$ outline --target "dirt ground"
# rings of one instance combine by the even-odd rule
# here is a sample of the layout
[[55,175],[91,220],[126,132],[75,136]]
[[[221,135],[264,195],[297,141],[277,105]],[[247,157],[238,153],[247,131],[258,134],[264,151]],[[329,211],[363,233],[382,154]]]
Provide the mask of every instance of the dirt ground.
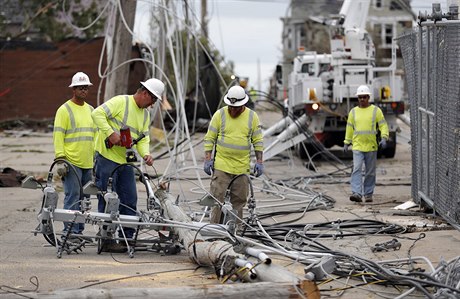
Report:
[[[254,179],[254,194],[259,212],[282,210],[296,205],[291,195],[297,193],[293,189],[283,188],[275,195],[266,191],[271,182],[282,180],[289,186],[304,186],[304,190],[311,190],[335,201],[333,208],[309,211],[295,222],[303,225],[333,221],[338,225],[349,220],[381,221],[405,227],[408,232],[393,235],[371,234],[340,237],[345,230],[335,229],[336,237],[315,239],[330,248],[376,261],[421,257],[419,267],[428,268],[427,259],[435,267],[441,262],[460,256],[460,233],[451,227],[440,217],[423,211],[417,207],[407,210],[397,210],[393,208],[411,200],[411,177],[410,128],[401,122],[401,132],[398,136],[397,154],[394,159],[378,159],[377,182],[374,202],[370,204],[359,204],[348,201],[350,190],[348,183],[351,159],[343,159],[343,164],[320,160],[314,162],[316,172],[305,168],[306,161],[301,160],[288,151],[273,159],[265,162],[266,175],[262,179]],[[40,295],[67,290],[80,291],[79,295],[82,299],[86,290],[128,290],[136,288],[168,288],[173,291],[173,298],[194,297],[182,292],[180,286],[192,286],[198,288],[220,284],[213,269],[209,267],[197,267],[184,251],[176,255],[147,252],[136,252],[133,259],[124,254],[97,253],[96,245],[87,245],[80,254],[65,254],[59,259],[56,255],[56,249],[50,246],[40,234],[35,236],[32,232],[38,225],[37,216],[42,200],[42,191],[14,187],[0,189],[0,200],[2,208],[0,212],[0,298],[35,298]],[[24,174],[46,178],[53,159],[52,133],[28,130],[0,131],[0,169],[10,167]],[[209,191],[209,178],[201,169],[203,158],[201,139],[203,134],[195,134],[191,139],[198,167],[194,167],[191,151],[185,152],[177,161],[166,158],[156,159],[154,168],[146,169],[150,175],[168,173],[170,177],[170,193],[176,197],[186,212],[199,212],[203,209],[195,203],[204,195],[203,188]],[[341,279],[319,286],[322,297],[335,295],[340,298],[379,298],[385,293],[387,298],[393,298],[400,294],[391,287],[365,285],[344,290],[330,291],[333,287],[358,284]],[[304,273],[304,265],[281,256],[273,255],[274,262],[301,277]],[[372,252],[374,244],[390,241],[394,238],[401,242],[401,248],[394,250]],[[289,214],[269,217],[263,221],[268,224],[297,218],[300,214]],[[270,113],[261,113],[261,118],[267,125],[277,119]],[[139,208],[145,207],[144,196],[146,191],[139,187]],[[98,227],[87,225],[85,231],[94,235]],[[167,150],[164,145],[155,149],[155,155]],[[62,191],[61,183],[56,177],[53,184]],[[93,211],[97,205],[97,199],[92,198]],[[203,298],[218,298],[219,296],[209,294]],[[62,203],[62,192],[59,198]]]

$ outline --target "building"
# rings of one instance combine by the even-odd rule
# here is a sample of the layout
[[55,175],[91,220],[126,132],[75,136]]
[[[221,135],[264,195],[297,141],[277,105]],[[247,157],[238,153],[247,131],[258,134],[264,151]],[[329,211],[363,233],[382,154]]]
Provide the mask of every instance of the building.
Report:
[[[87,101],[95,107],[105,101],[102,94],[106,82],[98,76],[99,60],[103,46],[104,38],[99,38],[87,40],[72,38],[59,42],[12,40],[0,40],[0,63],[1,67],[0,74],[0,122],[6,122],[20,120],[24,122],[33,121],[52,120],[58,107],[72,96],[69,86],[72,76],[78,71],[82,71],[88,74],[93,85]],[[134,93],[139,86],[139,82],[145,78],[145,66],[139,61],[130,63],[130,71],[128,85],[128,93]],[[136,45],[132,47],[131,58],[138,58],[142,56],[140,47]]]

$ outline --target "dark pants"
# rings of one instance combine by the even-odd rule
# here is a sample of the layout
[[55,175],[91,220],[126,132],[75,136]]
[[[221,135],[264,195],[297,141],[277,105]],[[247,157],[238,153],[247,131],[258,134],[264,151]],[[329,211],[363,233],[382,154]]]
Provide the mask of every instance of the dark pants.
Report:
[[[230,201],[232,205],[233,209],[237,210],[238,216],[242,220],[243,214],[243,209],[246,203],[249,192],[249,184],[247,176],[242,176],[234,180],[230,189]],[[225,193],[230,183],[237,175],[230,174],[219,170],[214,170],[211,180],[210,189],[211,194],[219,200],[219,202],[224,203],[224,199]],[[220,223],[221,214],[222,214],[220,206],[216,205],[212,210],[210,219],[210,223]],[[237,223],[241,222],[238,218]]]
[[[135,180],[134,171],[132,167],[128,165],[125,165],[118,168],[116,172],[112,176],[112,185],[113,191],[117,193],[120,200],[119,213],[125,215],[136,215],[137,199],[136,181]],[[105,158],[98,153],[96,153],[95,168],[95,182],[100,191],[107,191],[108,180],[114,169],[121,165]],[[98,195],[98,212],[105,212],[106,203],[102,195]],[[127,238],[132,238],[135,230],[132,228],[123,228],[124,231]],[[120,237],[123,235],[120,231]]]

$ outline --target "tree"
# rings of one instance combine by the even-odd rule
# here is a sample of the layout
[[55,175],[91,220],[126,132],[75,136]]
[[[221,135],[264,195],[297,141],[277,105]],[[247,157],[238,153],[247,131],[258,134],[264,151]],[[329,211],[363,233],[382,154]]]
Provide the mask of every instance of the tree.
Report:
[[[93,38],[101,33],[104,27],[105,22],[104,18],[99,19],[98,21],[85,31],[78,30],[74,27],[82,27],[88,25],[98,16],[100,8],[95,0],[79,0],[62,2],[64,0],[5,0],[4,7],[6,12],[0,20],[0,35],[3,37],[20,38],[39,39],[51,41],[60,41],[69,37]],[[63,2],[65,4],[63,10]]]

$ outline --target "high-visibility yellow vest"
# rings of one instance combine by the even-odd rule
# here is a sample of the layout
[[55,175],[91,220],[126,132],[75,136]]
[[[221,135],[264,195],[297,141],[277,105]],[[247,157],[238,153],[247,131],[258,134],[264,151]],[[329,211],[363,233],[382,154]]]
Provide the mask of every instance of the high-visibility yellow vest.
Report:
[[215,155],[214,168],[232,174],[250,174],[250,153],[252,145],[255,151],[263,151],[263,137],[257,113],[247,108],[236,118],[232,118],[228,112],[228,107],[224,107],[215,112],[211,120],[207,133],[204,138],[204,151],[212,151],[215,145]]
[[138,107],[132,95],[120,95],[112,98],[108,101],[98,107],[93,111],[92,115],[94,122],[98,128],[96,136],[95,149],[104,157],[119,164],[126,163],[126,148],[119,146],[114,146],[107,150],[104,140],[114,132],[120,133],[120,128],[126,125],[130,129],[132,140],[137,139],[142,133],[146,136],[136,144],[135,147],[140,156],[143,157],[149,153],[149,145],[150,141],[149,134],[150,116],[148,110],[143,108]]
[[377,129],[380,130],[381,136],[383,138],[388,139],[389,135],[388,125],[380,108],[373,105],[371,105],[365,108],[355,107],[350,111],[348,117],[345,137],[344,144],[352,144],[354,150],[365,152],[378,151],[378,146],[376,137],[377,133]]
[[91,114],[94,108],[85,102],[82,106],[76,104],[70,100],[61,105],[56,112],[54,123],[53,138],[55,154],[55,158],[64,158],[74,165],[80,168],[87,169],[93,168],[94,154],[94,137],[96,129],[92,119]]

